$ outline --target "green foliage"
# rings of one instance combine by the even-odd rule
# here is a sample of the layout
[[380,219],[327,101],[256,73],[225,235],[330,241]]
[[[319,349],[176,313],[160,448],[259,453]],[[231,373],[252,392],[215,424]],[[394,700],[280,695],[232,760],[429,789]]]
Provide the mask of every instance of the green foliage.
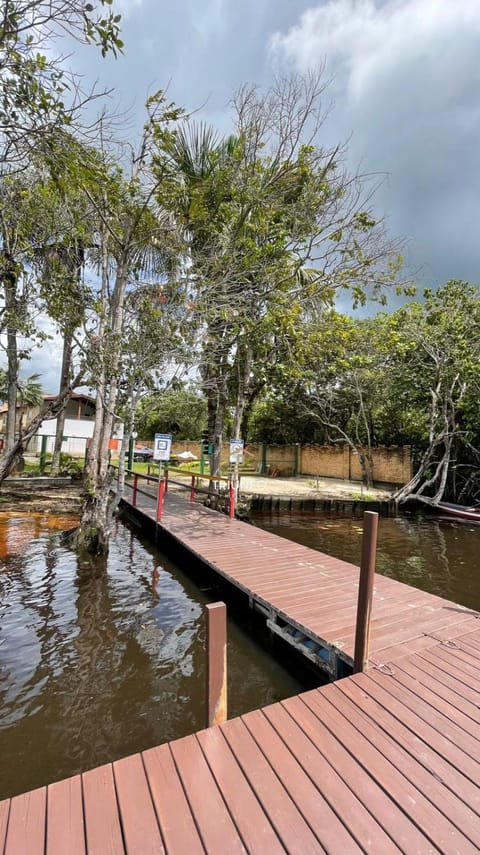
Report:
[[110,51],[115,55],[122,50],[123,44],[120,38],[120,16],[110,9],[113,0],[94,0],[90,3],[77,0],[6,0],[1,15],[0,30],[0,138],[4,165],[19,165],[26,153],[46,144],[54,128],[70,126],[76,114],[75,102],[78,81],[66,64],[61,52],[55,55],[54,43],[66,35],[78,41],[97,44],[104,56]]
[[79,480],[82,478],[84,467],[84,460],[72,456],[64,453],[63,452],[60,456],[59,476],[67,477],[71,477],[75,480]]
[[[319,108],[323,85],[319,76],[279,80],[265,93],[245,87],[235,97],[235,133],[224,140],[205,124],[190,123],[155,136],[154,168],[161,183],[161,197],[183,227],[188,244],[189,267],[185,274],[190,290],[191,322],[198,324],[200,343],[200,372],[208,406],[210,439],[222,432],[229,405],[235,409],[235,430],[238,434],[242,412],[244,423],[256,399],[296,360],[306,318],[320,315],[339,289],[350,289],[354,303],[364,302],[368,294],[379,297],[384,286],[397,280],[399,263],[398,247],[387,241],[381,225],[363,202],[360,176],[353,181],[345,174],[340,151],[323,149],[311,126],[321,129]],[[308,126],[308,142],[302,138]]]
[[464,482],[472,478],[478,466],[480,443],[480,381],[478,371],[480,352],[480,291],[466,282],[454,280],[434,291],[426,290],[423,302],[411,302],[391,314],[381,313],[370,319],[356,319],[331,311],[305,325],[296,360],[277,364],[275,381],[267,399],[255,410],[251,420],[251,438],[274,442],[285,437],[290,441],[304,441],[305,426],[317,424],[331,440],[348,442],[358,450],[376,445],[410,445],[415,448],[420,475],[414,489],[444,490],[446,473],[457,472]]
[[[26,405],[31,407],[40,406],[43,402],[43,388],[39,380],[41,374],[35,373],[23,379],[18,377],[17,386],[17,405],[20,406]],[[8,382],[6,370],[0,368],[0,400],[6,400],[8,389]]]
[[140,403],[137,416],[137,429],[141,437],[145,439],[153,439],[154,433],[172,433],[176,440],[199,440],[206,426],[206,403],[204,398],[199,396],[195,391],[185,390],[171,390],[146,396]]
[[249,421],[247,438],[249,442],[255,443],[280,444],[299,444],[321,443],[326,441],[326,432],[316,419],[304,415],[304,409],[301,405],[301,390],[293,388],[288,397],[285,389],[277,396],[258,401],[254,407]]

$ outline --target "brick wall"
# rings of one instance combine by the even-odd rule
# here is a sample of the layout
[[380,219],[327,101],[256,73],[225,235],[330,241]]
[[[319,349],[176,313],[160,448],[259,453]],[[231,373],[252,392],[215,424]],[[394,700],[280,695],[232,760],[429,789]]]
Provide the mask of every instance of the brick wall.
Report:
[[[412,471],[410,447],[407,446],[403,447],[377,447],[372,449],[372,457],[374,465],[373,469],[375,481],[401,485],[407,483],[412,476]],[[358,456],[351,453],[351,478],[354,480],[361,480],[362,476],[360,462]]]
[[[299,474],[359,481],[362,479],[361,468],[358,456],[353,453],[347,443],[333,445],[310,445],[297,447]],[[398,485],[406,484],[412,475],[412,469],[410,447],[378,447],[371,449],[374,463],[374,481]],[[287,477],[294,475],[296,446],[279,445],[266,447],[266,473]],[[262,459],[262,444],[245,446],[244,465],[260,473]],[[173,441],[171,451],[175,454],[189,450],[200,459],[200,441]],[[228,466],[229,452],[229,445],[226,441],[222,450],[222,466]],[[145,443],[141,442],[136,444],[154,446],[152,441]]]
[[266,474],[274,474],[287,477],[294,475],[295,457],[295,446],[269,446],[267,447],[266,460]]
[[342,444],[340,445],[327,446],[309,445],[301,448],[299,473],[307,475],[315,475],[343,479],[350,479],[349,456],[349,446]]
[[[300,461],[300,474],[356,480],[362,480],[362,472],[359,458],[346,443],[333,446],[302,446]],[[412,474],[411,456],[409,446],[403,447],[376,447],[372,449],[374,481],[401,485],[407,483]]]

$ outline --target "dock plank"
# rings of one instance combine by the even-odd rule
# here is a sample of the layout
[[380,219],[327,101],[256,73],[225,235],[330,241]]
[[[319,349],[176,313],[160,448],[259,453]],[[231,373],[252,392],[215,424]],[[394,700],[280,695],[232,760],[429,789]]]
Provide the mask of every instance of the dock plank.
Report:
[[8,822],[10,810],[10,799],[0,801],[0,855],[3,855],[8,825]]
[[382,827],[349,787],[341,775],[341,765],[331,765],[320,749],[322,733],[319,733],[316,742],[309,738],[280,703],[261,710],[263,714],[285,743],[317,787],[337,813],[354,838],[365,851],[374,853],[380,851],[385,855],[390,855],[398,852],[398,848]]
[[458,690],[458,682],[451,678],[451,682],[446,682],[438,677],[449,677],[444,672],[434,667],[423,669],[419,666],[419,656],[412,660],[408,660],[405,664],[402,659],[395,662],[395,673],[403,675],[414,680],[429,692],[429,697],[437,696],[443,698],[456,707],[466,716],[472,719],[476,726],[480,725],[480,705],[464,697]]
[[326,851],[321,845],[295,804],[290,797],[281,780],[275,773],[243,722],[239,718],[223,724],[221,729],[259,801],[287,851],[293,855],[308,855]]
[[134,755],[115,762],[113,768],[116,791],[127,855],[135,855],[140,852],[144,855],[164,855],[165,851],[158,824],[143,764],[140,755]]
[[316,787],[279,735],[260,711],[255,711],[242,717],[243,722],[289,794],[291,798],[326,851],[333,851],[336,846],[342,853],[358,853],[362,850],[345,825],[339,818],[323,795],[322,790]]
[[11,799],[8,825],[4,853],[6,855],[43,855],[45,843],[46,811],[46,805],[47,789],[43,787],[22,795],[18,795]]
[[407,673],[396,664],[395,669],[394,680],[401,686],[409,691],[445,717],[453,724],[461,728],[463,732],[470,734],[476,740],[480,739],[480,730],[478,726],[478,721],[473,720],[464,709],[467,703],[462,698],[446,697],[439,686],[438,691],[434,692],[422,683],[415,679],[412,672]]
[[77,775],[66,780],[50,784],[47,789],[47,822],[46,855],[64,855],[67,851],[69,855],[86,855],[82,784],[81,777]]
[[382,681],[370,679],[374,676],[369,671],[368,675],[358,675],[354,678],[349,678],[357,682],[366,693],[370,695],[421,740],[430,746],[477,787],[480,779],[479,765],[477,761],[464,752],[455,742],[445,736],[439,731],[435,731],[425,719],[417,714],[410,706],[403,703],[404,697],[395,695],[395,693],[387,690],[391,685],[389,681]]
[[166,744],[143,752],[142,756],[158,820],[167,852],[184,852],[190,855],[202,855],[205,851],[173,759],[170,746]]
[[207,852],[227,852],[232,855],[246,852],[245,847],[199,745],[194,736],[189,736],[171,743],[172,754],[192,812],[199,830]]
[[377,747],[365,737],[361,730],[351,726],[337,707],[332,707],[328,702],[328,695],[326,691],[322,693],[309,693],[302,698],[312,711],[356,758],[367,772],[375,778],[393,802],[397,804],[415,823],[432,845],[442,851],[453,853],[474,853],[478,851],[423,794],[416,784],[412,783],[395,764],[390,751],[386,758]]
[[118,807],[112,765],[108,764],[91,770],[82,774],[85,824],[88,855],[125,855],[125,851]]
[[[387,680],[380,674],[370,670],[369,675],[374,682],[382,686],[388,693],[401,702],[404,706],[414,713],[444,738],[448,739],[472,759],[476,757],[479,749],[478,740],[473,737],[445,715],[439,708],[439,703],[434,708],[419,694],[415,690],[414,682],[410,681],[407,688],[394,679]],[[480,781],[480,761],[478,765],[479,779]]]
[[273,855],[286,852],[249,784],[219,728],[210,728],[197,734],[197,738],[214,777],[243,840],[249,852],[267,852]]
[[441,823],[445,839],[449,840],[453,850],[456,845],[459,851],[464,851],[468,843],[461,838],[467,838],[474,850],[480,849],[480,824],[478,814],[461,801],[450,789],[438,786],[438,779],[417,760],[403,745],[391,738],[397,728],[392,724],[391,734],[387,737],[379,727],[379,719],[374,722],[358,710],[354,699],[343,693],[340,685],[335,687],[336,691],[329,694],[322,693],[322,702],[326,699],[332,704],[334,714],[339,713],[369,741],[371,745],[403,775],[442,815]]
[[434,776],[439,793],[440,791],[439,782],[467,806],[469,819],[471,812],[480,817],[480,789],[431,745],[426,736],[422,738],[410,730],[398,719],[393,716],[389,709],[382,705],[381,698],[377,698],[374,688],[372,694],[368,694],[359,679],[341,681],[337,684],[338,690],[353,701],[360,716],[366,716],[390,738],[396,741],[400,746],[410,753],[415,760]]
[[355,796],[383,829],[400,851],[417,854],[433,851],[433,847],[409,816],[393,801],[379,784],[374,771],[366,771],[354,755],[324,725],[304,701],[304,696],[299,696],[280,703],[293,720],[320,751],[328,762],[337,772]]

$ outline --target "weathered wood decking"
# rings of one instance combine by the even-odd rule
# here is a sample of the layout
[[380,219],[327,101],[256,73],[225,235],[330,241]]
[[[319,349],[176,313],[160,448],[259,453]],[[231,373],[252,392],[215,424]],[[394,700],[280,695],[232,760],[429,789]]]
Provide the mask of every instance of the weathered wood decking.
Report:
[[[332,660],[338,657],[348,664],[353,662],[355,624],[358,592],[359,569],[353,565],[209,510],[199,505],[168,495],[162,527],[220,575],[245,593],[268,613],[274,630],[282,623],[295,627],[330,651]],[[370,662],[378,664],[430,646],[433,639],[450,639],[477,627],[477,613],[439,597],[377,574],[375,580],[371,633]],[[138,498],[143,512],[154,519],[153,503],[143,496]]]
[[[360,852],[385,853],[472,853],[480,850],[480,625],[473,614],[425,593],[418,601],[412,588],[378,577],[373,617],[376,629],[373,638],[375,664],[364,674],[338,681],[210,729],[0,803],[0,855],[63,855],[157,853],[341,853]],[[164,526],[225,575],[235,574],[236,584],[266,605],[273,603],[306,629],[330,642],[342,643],[342,654],[350,657],[354,622],[349,603],[354,601],[358,571],[345,564],[255,529],[187,505],[171,499],[164,518]],[[338,581],[342,596],[333,596]]]

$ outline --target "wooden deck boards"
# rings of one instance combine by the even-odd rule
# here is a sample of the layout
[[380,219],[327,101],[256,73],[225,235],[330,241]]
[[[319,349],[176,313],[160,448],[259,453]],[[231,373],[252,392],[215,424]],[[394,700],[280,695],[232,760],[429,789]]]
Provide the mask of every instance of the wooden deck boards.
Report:
[[[389,605],[377,615],[376,651],[382,654],[381,664],[369,671],[305,693],[206,730],[0,803],[0,855],[58,855],[195,853],[340,853],[477,853],[480,846],[480,623],[473,613],[406,587],[378,578],[376,602]],[[164,524],[210,563],[221,562],[220,542],[229,542],[229,564],[221,572],[235,575],[238,583],[266,600],[266,589],[276,597],[274,577],[282,586],[281,602],[313,622],[323,620],[329,642],[337,630],[346,644],[352,607],[343,612],[334,591],[337,577],[343,596],[356,598],[356,569],[293,544],[294,552],[275,547],[273,537],[252,528],[253,545],[241,524],[214,520],[212,537],[199,535],[197,509],[191,509],[180,533],[181,515],[168,513]],[[305,592],[311,586],[319,601],[308,610],[309,595],[291,596],[287,581],[293,569]],[[254,545],[270,557],[246,567],[241,561]],[[413,619],[402,634],[401,624],[411,612]],[[275,549],[288,569],[286,575],[275,557]],[[401,604],[397,613],[395,589]]]
[[[222,576],[254,599],[309,635],[335,648],[348,664],[353,658],[359,571],[354,565],[216,513],[178,497],[168,495],[161,526]],[[377,574],[375,581],[370,650],[372,662],[377,663],[390,660],[430,645],[433,636],[453,638],[471,627],[477,613],[437,596]],[[153,501],[140,496],[141,510],[153,519],[155,512]]]
[[476,853],[480,847],[480,730],[476,707],[469,701],[457,703],[450,688],[434,679],[439,668],[455,681],[455,660],[445,667],[444,650],[466,652],[480,688],[480,628],[458,638],[458,649],[433,641],[419,669],[417,653],[392,662],[389,672],[376,669],[294,697],[215,727],[0,804],[0,855],[51,855],[58,852],[120,855],[174,853],[332,853]]

